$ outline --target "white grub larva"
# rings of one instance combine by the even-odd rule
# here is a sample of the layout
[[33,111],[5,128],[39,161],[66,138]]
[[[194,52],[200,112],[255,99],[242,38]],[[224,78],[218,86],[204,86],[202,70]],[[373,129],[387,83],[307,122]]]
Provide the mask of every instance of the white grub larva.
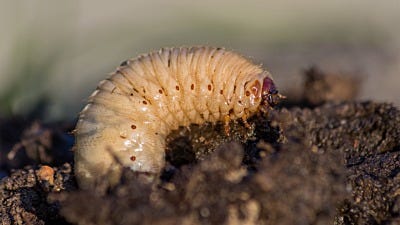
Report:
[[171,131],[181,126],[211,122],[224,121],[227,125],[229,120],[242,118],[246,124],[246,118],[260,110],[267,111],[282,97],[277,91],[270,74],[259,66],[252,63],[238,54],[220,48],[208,47],[183,47],[181,48],[166,48],[123,62],[109,78],[100,82],[97,88],[90,97],[88,103],[81,113],[75,131],[76,140],[75,147],[75,173],[81,188],[89,188],[98,178],[106,178],[112,185],[118,180],[122,166],[128,167],[135,171],[158,173],[163,168],[165,161],[165,138]]

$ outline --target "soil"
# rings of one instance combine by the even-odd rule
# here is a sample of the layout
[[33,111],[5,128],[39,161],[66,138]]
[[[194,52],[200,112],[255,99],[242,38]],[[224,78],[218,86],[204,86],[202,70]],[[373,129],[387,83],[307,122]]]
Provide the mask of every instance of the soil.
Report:
[[38,118],[0,118],[0,174],[3,178],[0,183],[0,216],[3,224],[250,224],[400,224],[400,111],[389,103],[361,102],[354,100],[358,89],[356,80],[335,74],[327,74],[315,68],[305,71],[306,80],[303,96],[297,97],[301,101],[293,102],[289,99],[267,114],[256,115],[249,120],[250,127],[246,127],[241,121],[231,121],[229,136],[225,134],[222,124],[193,125],[171,133],[167,140],[167,165],[160,176],[125,170],[118,185],[111,187],[100,180],[94,190],[80,190],[75,181],[72,155],[73,137],[70,132],[75,122],[65,123],[42,124]]

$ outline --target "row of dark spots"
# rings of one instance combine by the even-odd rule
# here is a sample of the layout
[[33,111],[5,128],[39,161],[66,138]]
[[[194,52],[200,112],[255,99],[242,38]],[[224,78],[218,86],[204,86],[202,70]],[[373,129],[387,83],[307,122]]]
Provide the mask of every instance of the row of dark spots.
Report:
[[[149,103],[147,102],[151,102],[144,96],[141,96],[145,99],[147,100],[143,100],[142,103],[146,105]],[[135,88],[132,89],[137,93],[139,93],[139,91]],[[146,93],[145,89],[143,87],[143,93]],[[130,96],[132,96],[135,94],[131,93],[130,92]],[[162,90],[160,89],[159,91],[161,95],[162,91]]]
[[[209,91],[212,91],[212,85],[210,84],[209,83],[207,87]],[[192,84],[191,85],[190,89],[193,90],[194,90],[195,86],[196,85]],[[180,88],[178,85],[175,87],[178,92],[180,90]],[[161,94],[163,93],[161,89],[159,91],[160,95]],[[223,94],[223,90],[220,90],[220,93]]]
[[[145,105],[149,104],[148,103],[148,102],[144,100],[141,102]],[[133,96],[133,93],[130,93],[130,96]]]
[[[164,93],[163,89],[160,89],[158,90],[159,94],[163,94]],[[134,91],[138,93],[140,92],[136,91],[138,90],[134,88]],[[135,94],[131,93],[130,92],[130,96],[133,96]],[[178,89],[179,91],[179,88],[177,85]],[[145,90],[145,89],[144,88],[144,90]],[[146,104],[146,103],[145,102],[145,104]]]
[[[143,95],[142,97],[147,100],[143,100],[142,103],[145,105],[147,105],[149,100]],[[127,60],[123,62],[122,61],[121,66],[125,66],[129,64],[129,60]],[[130,159],[133,163],[133,161],[136,161],[136,156],[132,155],[131,157],[130,155]],[[132,131],[133,130],[137,129],[137,126],[133,124],[131,126]],[[133,88],[133,91],[139,94],[140,94],[139,90],[135,88]],[[147,93],[146,92],[146,90],[144,87],[143,90],[143,94]],[[168,61],[168,68],[170,65],[170,58]],[[160,89],[159,92],[161,94],[164,92]],[[124,139],[127,137],[123,136],[119,136]],[[132,93],[130,93],[130,96],[134,96],[134,94]],[[144,57],[139,57],[139,61],[140,60]]]
[[[217,49],[216,47],[216,51],[218,51],[222,49],[223,48],[218,47]],[[215,54],[217,53],[214,53],[213,56],[212,54],[210,58],[213,59]]]
[[[133,92],[134,90],[137,94],[138,93],[140,92],[135,88],[133,88]],[[135,94],[131,93],[130,92],[130,96],[133,96]]]
[[[132,162],[136,160],[136,156],[132,155],[130,158],[130,159]],[[131,127],[132,130],[135,130],[137,128],[136,125],[132,124]]]
[[[130,155],[130,159],[132,162],[136,161],[136,156],[132,155],[131,157]],[[135,130],[137,128],[136,125],[132,124],[131,127],[132,130]],[[121,136],[121,138],[125,139],[126,137]],[[158,135],[158,132],[156,132],[155,135]]]
[[[136,159],[136,156],[132,155],[131,157],[130,155],[130,160],[133,161],[137,160]],[[124,135],[120,134],[120,138],[124,139],[128,138]],[[133,130],[136,129],[136,125],[133,125],[132,123],[131,127]]]

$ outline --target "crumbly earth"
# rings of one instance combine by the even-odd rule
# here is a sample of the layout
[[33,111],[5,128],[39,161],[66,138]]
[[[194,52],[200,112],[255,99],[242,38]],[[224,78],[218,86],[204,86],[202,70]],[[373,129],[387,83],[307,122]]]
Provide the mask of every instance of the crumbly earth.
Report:
[[[7,175],[0,181],[0,217],[3,224],[255,224],[400,224],[400,111],[388,103],[360,102],[352,100],[356,94],[355,85],[349,85],[353,80],[315,70],[308,70],[302,102],[285,102],[267,115],[256,115],[249,120],[251,128],[246,128],[241,121],[231,121],[229,136],[225,135],[222,124],[195,125],[175,131],[168,137],[167,156],[167,165],[161,176],[139,173],[125,170],[118,186],[110,187],[100,180],[96,189],[89,191],[78,190],[72,168],[71,139],[67,132],[72,126],[46,125],[36,122],[35,129],[25,121],[0,119],[1,174]],[[32,132],[36,135],[26,135],[33,130],[47,130],[45,137],[42,132]],[[20,156],[8,157],[12,148]],[[347,93],[332,99],[338,89],[340,93]]]

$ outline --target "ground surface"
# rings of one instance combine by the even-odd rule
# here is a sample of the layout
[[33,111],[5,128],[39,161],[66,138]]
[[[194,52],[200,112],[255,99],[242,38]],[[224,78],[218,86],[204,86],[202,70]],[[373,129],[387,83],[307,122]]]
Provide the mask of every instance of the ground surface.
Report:
[[78,190],[74,177],[71,147],[74,138],[67,132],[73,130],[73,123],[44,125],[33,118],[0,119],[0,174],[3,178],[0,183],[0,215],[2,224],[400,224],[400,111],[390,104],[370,102],[356,102],[352,100],[357,92],[356,81],[338,75],[322,73],[314,68],[306,71],[305,92],[298,102],[286,101],[278,108],[267,115],[257,115],[250,119],[251,128],[245,128],[240,121],[232,122],[229,137],[225,135],[221,124],[214,125],[192,126],[189,130],[184,128],[172,133],[168,139],[167,166],[160,178],[152,179],[148,175],[125,171],[119,185],[111,188],[101,181],[94,192]]

